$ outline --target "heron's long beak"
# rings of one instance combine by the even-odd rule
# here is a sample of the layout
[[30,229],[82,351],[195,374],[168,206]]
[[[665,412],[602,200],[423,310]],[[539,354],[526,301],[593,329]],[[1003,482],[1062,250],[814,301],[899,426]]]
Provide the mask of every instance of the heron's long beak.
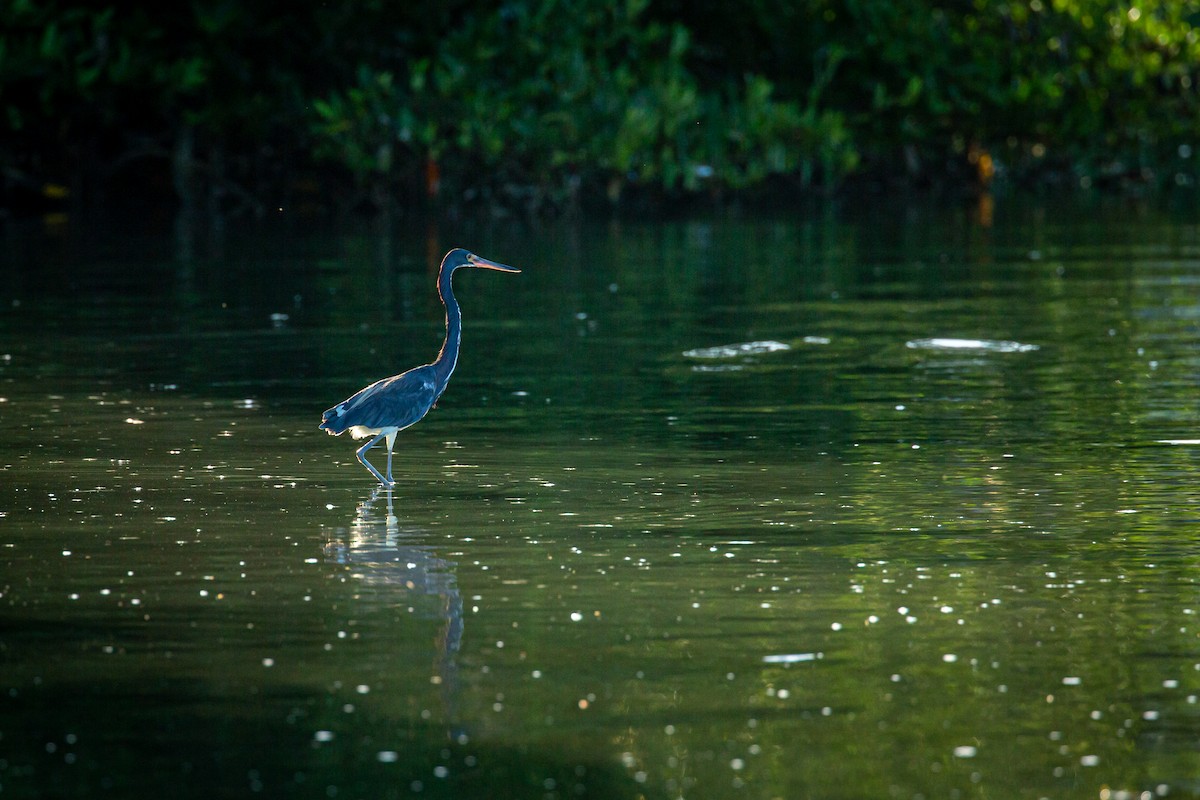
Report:
[[508,272],[519,273],[521,270],[517,268],[489,260],[470,253],[467,257],[468,264],[473,267],[489,269]]

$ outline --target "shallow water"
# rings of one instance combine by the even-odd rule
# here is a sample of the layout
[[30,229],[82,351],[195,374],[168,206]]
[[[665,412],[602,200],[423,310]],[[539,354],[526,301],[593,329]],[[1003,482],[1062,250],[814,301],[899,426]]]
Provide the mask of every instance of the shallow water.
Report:
[[[135,795],[347,797],[1187,797],[1200,795],[1200,404],[1200,234],[1193,215],[1109,208],[1040,211],[1010,200],[988,227],[955,210],[799,219],[369,231],[237,233],[195,249],[130,230],[12,226],[3,235],[0,362],[0,797]],[[439,408],[398,439],[395,490],[380,490],[353,458],[354,443],[316,430],[321,411],[368,382],[433,358],[441,339],[441,314],[432,285],[441,253],[459,243],[526,271],[458,273],[455,287],[465,313],[464,353]]]

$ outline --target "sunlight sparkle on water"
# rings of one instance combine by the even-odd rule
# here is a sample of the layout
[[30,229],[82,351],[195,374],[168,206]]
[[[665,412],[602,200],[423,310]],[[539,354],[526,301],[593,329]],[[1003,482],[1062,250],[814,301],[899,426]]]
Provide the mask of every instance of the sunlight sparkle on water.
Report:
[[777,654],[767,655],[762,658],[763,663],[776,664],[788,664],[810,662],[822,658],[824,654],[817,652],[807,652],[805,653]]

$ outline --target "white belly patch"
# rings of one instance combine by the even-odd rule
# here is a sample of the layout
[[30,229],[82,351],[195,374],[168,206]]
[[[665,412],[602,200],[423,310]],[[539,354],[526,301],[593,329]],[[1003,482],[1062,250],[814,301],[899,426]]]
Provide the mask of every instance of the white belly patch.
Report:
[[355,425],[348,429],[351,435],[355,439],[361,439],[375,436],[384,433],[394,436],[398,432],[399,428],[395,426],[391,426],[379,428],[375,428],[359,425]]

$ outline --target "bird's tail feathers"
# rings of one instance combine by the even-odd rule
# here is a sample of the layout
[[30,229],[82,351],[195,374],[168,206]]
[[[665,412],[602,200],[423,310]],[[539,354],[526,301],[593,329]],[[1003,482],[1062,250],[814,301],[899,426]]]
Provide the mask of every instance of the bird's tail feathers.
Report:
[[322,421],[318,427],[325,430],[331,435],[339,435],[347,430],[349,426],[344,415],[344,404],[340,404],[325,411],[322,416]]

